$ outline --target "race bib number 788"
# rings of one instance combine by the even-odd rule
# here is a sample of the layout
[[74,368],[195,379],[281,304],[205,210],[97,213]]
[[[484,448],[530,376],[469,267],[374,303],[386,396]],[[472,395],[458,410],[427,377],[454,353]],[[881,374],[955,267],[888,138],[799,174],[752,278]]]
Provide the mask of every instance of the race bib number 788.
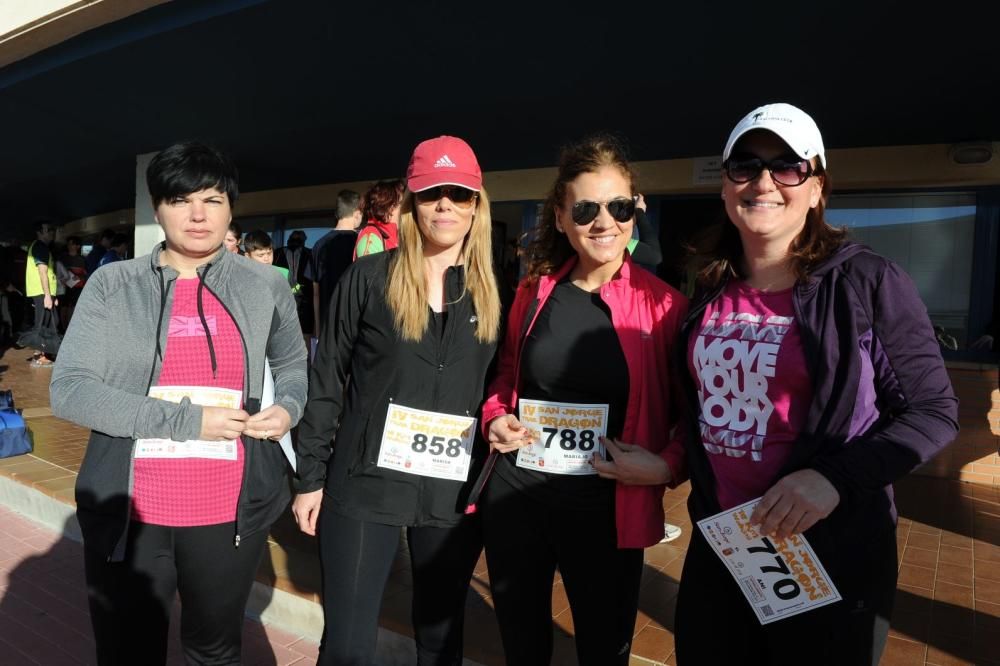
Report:
[[599,439],[607,433],[608,404],[577,404],[521,399],[518,405],[520,423],[532,433],[534,442],[518,451],[516,463],[518,467],[549,473],[569,475],[592,475],[597,473],[591,464],[594,457],[603,458],[604,451]]

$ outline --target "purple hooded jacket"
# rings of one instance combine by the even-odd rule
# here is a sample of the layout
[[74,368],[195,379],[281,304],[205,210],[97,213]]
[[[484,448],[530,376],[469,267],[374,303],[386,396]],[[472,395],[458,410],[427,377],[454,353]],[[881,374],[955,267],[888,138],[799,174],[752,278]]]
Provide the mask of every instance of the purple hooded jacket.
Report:
[[[834,549],[847,556],[855,545],[893,528],[896,517],[891,484],[942,450],[957,435],[957,404],[926,309],[911,279],[894,263],[857,244],[847,242],[811,273],[810,279],[794,288],[793,303],[812,382],[812,399],[803,427],[778,478],[804,468],[813,468],[829,480],[840,494],[840,504],[829,517],[821,521],[805,534],[825,562],[823,550]],[[694,521],[719,512],[715,480],[697,428],[697,402],[693,380],[683,372],[687,412],[686,458],[693,487],[688,506]],[[710,293],[696,295],[678,341],[677,353],[687,354],[689,336],[700,321],[705,308],[726,287],[724,283]]]

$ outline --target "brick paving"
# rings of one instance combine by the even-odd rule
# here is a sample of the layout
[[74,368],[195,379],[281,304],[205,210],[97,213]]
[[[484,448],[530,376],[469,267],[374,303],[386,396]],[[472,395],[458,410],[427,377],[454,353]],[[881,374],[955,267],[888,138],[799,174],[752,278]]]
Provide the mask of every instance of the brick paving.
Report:
[[[83,557],[81,545],[4,507],[0,507],[0,656],[0,661],[7,666],[28,665],[56,666],[61,664],[86,665],[97,663],[91,632],[85,585],[83,581]],[[273,627],[266,626],[248,619],[244,626],[244,664],[255,666],[302,666],[315,663],[317,648],[316,643]],[[178,647],[176,608],[168,664],[180,666],[184,663]]]

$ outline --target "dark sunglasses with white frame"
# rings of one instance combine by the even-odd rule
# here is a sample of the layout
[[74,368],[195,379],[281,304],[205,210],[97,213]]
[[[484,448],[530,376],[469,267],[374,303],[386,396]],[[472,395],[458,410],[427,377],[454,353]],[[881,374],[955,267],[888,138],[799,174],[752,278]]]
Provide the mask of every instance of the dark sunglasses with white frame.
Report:
[[746,183],[756,180],[766,168],[769,172],[772,179],[777,184],[790,187],[798,186],[817,173],[809,160],[801,159],[778,158],[768,161],[752,156],[745,157],[732,157],[724,162],[723,169],[728,179],[735,183]]

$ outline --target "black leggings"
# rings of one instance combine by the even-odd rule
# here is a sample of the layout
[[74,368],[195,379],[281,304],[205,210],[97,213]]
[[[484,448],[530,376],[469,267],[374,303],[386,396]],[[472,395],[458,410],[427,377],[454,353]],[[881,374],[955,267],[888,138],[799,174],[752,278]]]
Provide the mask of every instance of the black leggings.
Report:
[[108,563],[106,554],[94,552],[85,547],[85,569],[91,617],[97,649],[98,663],[102,666],[162,665],[166,661],[169,616],[175,596],[178,592],[181,600],[181,639],[187,664],[236,665],[241,663],[241,638],[246,603],[266,542],[267,530],[244,536],[238,549],[233,546],[234,523],[207,526],[175,528],[132,522],[129,531],[124,562]]
[[483,500],[484,538],[492,592],[507,663],[511,666],[545,666],[551,662],[553,645],[551,597],[555,571],[558,567],[570,603],[579,665],[599,666],[628,665],[633,636],[643,564],[643,549],[618,549],[613,505],[602,511],[575,511],[545,506],[512,487],[497,474],[490,479]]
[[699,530],[694,529],[684,564],[676,610],[675,630],[677,663],[681,666],[706,666],[736,664],[751,666],[794,666],[805,663],[826,666],[876,666],[886,645],[897,574],[895,537],[891,530],[867,544],[867,552],[856,552],[846,559],[838,576],[826,565],[843,598],[840,602],[766,625],[761,626],[731,575],[705,541]]
[[[323,581],[323,603],[325,625],[318,664],[326,666],[369,666],[374,664],[379,615],[383,594],[399,545],[400,527],[356,520],[339,515],[325,505],[320,513],[319,542]],[[481,550],[481,532],[478,519],[467,517],[458,526],[447,528],[425,527],[407,527],[413,583],[412,619],[417,647],[417,663],[421,666],[449,666],[461,664],[465,603],[470,580]]]

